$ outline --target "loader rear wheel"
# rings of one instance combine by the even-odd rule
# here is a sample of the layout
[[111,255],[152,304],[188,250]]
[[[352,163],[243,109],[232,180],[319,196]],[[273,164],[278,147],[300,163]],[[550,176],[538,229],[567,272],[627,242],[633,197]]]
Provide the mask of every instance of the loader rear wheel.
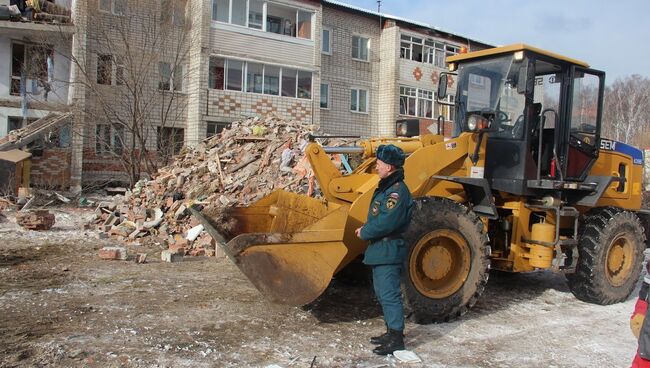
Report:
[[406,303],[412,313],[412,318],[418,323],[427,323],[449,321],[459,317],[475,304],[485,287],[489,272],[489,253],[488,238],[483,229],[483,225],[478,216],[462,204],[445,198],[435,197],[416,199],[411,225],[404,236],[409,248],[402,279]]
[[578,262],[575,273],[566,275],[569,287],[574,295],[581,300],[602,305],[617,303],[626,300],[635,287],[641,272],[645,246],[645,238],[644,229],[635,213],[612,207],[590,211],[585,217],[580,236]]

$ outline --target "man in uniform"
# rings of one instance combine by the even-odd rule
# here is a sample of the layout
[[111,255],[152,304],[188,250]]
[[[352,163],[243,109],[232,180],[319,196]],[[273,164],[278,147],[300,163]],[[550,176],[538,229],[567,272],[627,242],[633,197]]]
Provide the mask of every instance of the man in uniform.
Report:
[[404,327],[404,316],[400,283],[400,276],[403,262],[407,252],[407,247],[401,234],[407,229],[411,219],[412,200],[409,189],[404,182],[404,172],[402,167],[404,163],[404,155],[401,149],[393,145],[380,145],[377,150],[377,158],[376,169],[380,179],[378,186],[373,195],[370,205],[366,223],[356,230],[356,236],[370,243],[365,253],[363,262],[372,267],[374,291],[382,308],[387,329],[385,334],[371,338],[371,343],[379,345],[372,351],[379,355],[386,355],[404,349],[403,333]]

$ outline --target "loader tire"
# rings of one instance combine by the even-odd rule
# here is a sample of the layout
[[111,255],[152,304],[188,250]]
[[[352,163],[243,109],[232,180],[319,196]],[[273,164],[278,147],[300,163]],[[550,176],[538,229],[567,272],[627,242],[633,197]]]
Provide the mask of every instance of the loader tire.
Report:
[[409,249],[404,265],[402,276],[402,282],[407,309],[411,312],[411,318],[417,323],[423,324],[450,321],[464,314],[475,304],[485,288],[489,274],[489,261],[490,249],[487,235],[483,230],[483,224],[477,215],[465,206],[455,201],[439,197],[428,197],[415,200],[412,221],[404,236]]
[[606,207],[593,210],[586,214],[580,230],[578,249],[578,260],[575,273],[566,275],[569,287],[573,294],[580,300],[601,305],[613,304],[626,300],[634,289],[641,273],[644,258],[645,240],[644,229],[638,217],[632,212],[613,207]]

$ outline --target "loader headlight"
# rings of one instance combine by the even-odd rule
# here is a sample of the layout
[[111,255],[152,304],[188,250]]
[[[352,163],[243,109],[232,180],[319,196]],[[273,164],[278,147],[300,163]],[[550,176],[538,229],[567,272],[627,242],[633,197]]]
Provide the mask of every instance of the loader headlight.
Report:
[[472,114],[474,115],[470,115],[467,122],[468,130],[472,131],[476,131],[480,130],[487,129],[491,126],[489,120],[484,117],[480,115]]

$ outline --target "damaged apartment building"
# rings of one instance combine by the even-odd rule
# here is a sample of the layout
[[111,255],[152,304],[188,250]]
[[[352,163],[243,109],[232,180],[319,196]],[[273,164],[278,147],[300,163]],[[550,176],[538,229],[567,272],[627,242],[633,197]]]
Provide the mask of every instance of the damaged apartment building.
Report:
[[454,112],[434,99],[440,72],[446,69],[444,58],[463,49],[476,50],[490,45],[420,23],[332,1],[288,0],[18,0],[0,0],[0,150],[21,149],[31,152],[33,184],[41,174],[56,182],[43,184],[79,189],[87,183],[116,181],[129,182],[128,176],[151,170],[186,145],[194,145],[237,120],[269,113],[318,127],[326,134],[373,136],[394,136],[397,119],[419,119],[421,132],[436,131],[438,115],[452,121]]

